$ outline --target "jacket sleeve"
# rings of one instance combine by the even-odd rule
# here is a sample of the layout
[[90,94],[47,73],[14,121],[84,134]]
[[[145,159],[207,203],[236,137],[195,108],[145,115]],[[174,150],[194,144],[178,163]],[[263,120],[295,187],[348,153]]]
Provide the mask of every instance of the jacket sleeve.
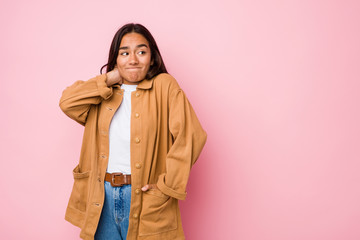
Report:
[[206,141],[207,135],[201,126],[199,121],[191,105],[182,90],[179,88],[172,91],[169,104],[169,129],[174,140],[172,145],[168,152],[166,159],[166,173],[160,175],[157,184],[158,188],[165,194],[172,197],[182,200],[184,200],[186,196],[186,187],[192,165],[195,163]]
[[86,121],[91,105],[99,104],[102,100],[110,98],[112,95],[112,88],[107,87],[106,82],[106,74],[103,74],[96,77],[86,81],[77,81],[72,85],[68,87],[64,90],[60,99],[59,105],[63,112],[72,119],[85,126]]

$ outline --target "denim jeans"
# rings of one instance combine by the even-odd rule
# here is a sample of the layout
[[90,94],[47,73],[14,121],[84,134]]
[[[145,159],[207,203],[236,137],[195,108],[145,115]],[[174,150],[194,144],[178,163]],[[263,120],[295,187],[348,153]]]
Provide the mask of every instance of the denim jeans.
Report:
[[127,235],[129,222],[129,217],[131,197],[131,185],[124,185],[120,187],[112,187],[110,183],[104,180],[105,192],[105,197],[104,204],[101,215],[95,235],[95,240],[125,240]]

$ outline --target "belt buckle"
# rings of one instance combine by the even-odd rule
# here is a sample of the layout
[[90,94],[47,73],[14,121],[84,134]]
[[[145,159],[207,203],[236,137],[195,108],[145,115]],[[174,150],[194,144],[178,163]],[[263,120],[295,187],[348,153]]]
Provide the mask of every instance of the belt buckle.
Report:
[[120,184],[116,184],[115,181],[115,177],[118,176],[125,176],[121,173],[119,174],[113,173],[111,177],[111,185],[114,187],[120,187],[124,185],[125,184],[118,183]]

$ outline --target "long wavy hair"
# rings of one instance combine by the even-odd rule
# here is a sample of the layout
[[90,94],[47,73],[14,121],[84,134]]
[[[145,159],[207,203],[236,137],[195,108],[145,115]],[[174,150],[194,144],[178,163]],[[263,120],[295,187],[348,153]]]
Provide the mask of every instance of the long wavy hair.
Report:
[[120,44],[122,39],[125,34],[134,32],[140,34],[148,41],[151,53],[151,61],[154,63],[150,67],[146,75],[146,79],[150,79],[157,75],[161,73],[167,73],[165,65],[155,40],[149,30],[140,24],[130,23],[121,27],[116,33],[112,41],[111,46],[109,52],[108,63],[101,67],[100,72],[101,75],[103,70],[106,66],[106,72],[113,70],[116,64],[116,58],[117,60]]

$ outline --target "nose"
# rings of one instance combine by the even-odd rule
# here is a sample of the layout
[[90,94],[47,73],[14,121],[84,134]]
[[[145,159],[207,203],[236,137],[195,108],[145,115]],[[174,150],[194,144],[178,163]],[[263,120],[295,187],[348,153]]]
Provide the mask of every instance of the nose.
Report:
[[138,64],[138,60],[136,54],[130,54],[129,59],[129,64],[134,65]]

